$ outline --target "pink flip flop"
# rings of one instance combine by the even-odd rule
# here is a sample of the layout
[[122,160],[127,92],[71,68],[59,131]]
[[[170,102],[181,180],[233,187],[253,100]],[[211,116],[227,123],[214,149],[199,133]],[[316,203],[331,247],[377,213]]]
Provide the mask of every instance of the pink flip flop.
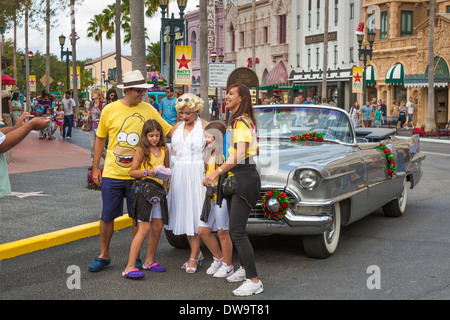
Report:
[[134,279],[140,279],[145,277],[145,275],[142,271],[141,273],[138,268],[133,268],[126,272],[122,272],[122,275],[127,278]]
[[150,271],[158,272],[162,272],[166,271],[165,267],[161,266],[158,262],[154,261],[148,266],[143,268]]

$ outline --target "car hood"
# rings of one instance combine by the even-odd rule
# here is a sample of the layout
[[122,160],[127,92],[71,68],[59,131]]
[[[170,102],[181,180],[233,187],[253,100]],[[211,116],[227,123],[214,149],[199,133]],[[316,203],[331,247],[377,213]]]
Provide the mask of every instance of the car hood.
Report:
[[351,146],[329,143],[314,143],[307,145],[296,144],[288,142],[281,141],[278,143],[269,143],[259,142],[260,154],[257,159],[257,167],[261,175],[262,184],[271,185],[286,185],[289,175],[298,168],[312,168],[317,170],[322,173],[324,168],[331,162],[344,157],[353,150]]

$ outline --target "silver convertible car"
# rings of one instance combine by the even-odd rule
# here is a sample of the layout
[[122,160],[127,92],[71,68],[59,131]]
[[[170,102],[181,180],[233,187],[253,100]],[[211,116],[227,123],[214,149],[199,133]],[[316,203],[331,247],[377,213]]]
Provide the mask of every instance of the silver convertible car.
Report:
[[324,105],[266,105],[255,107],[260,153],[257,159],[257,166],[261,176],[262,186],[261,195],[263,199],[252,212],[248,222],[248,234],[265,235],[301,235],[305,252],[311,258],[327,258],[335,252],[342,227],[360,219],[381,208],[386,216],[393,217],[401,216],[405,212],[407,200],[407,189],[416,187],[422,175],[421,162],[425,157],[419,150],[419,137],[415,136],[408,140],[401,140],[394,137],[395,129],[386,128],[354,128],[348,114],[342,109]]

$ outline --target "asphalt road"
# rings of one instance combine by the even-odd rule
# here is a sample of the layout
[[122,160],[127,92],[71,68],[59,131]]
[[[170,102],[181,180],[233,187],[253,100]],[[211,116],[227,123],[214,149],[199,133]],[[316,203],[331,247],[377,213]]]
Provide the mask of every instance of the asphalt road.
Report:
[[[165,273],[146,272],[146,278],[140,281],[125,279],[121,275],[127,261],[131,239],[130,228],[115,232],[111,246],[112,265],[100,273],[91,273],[86,269],[99,252],[99,237],[95,236],[55,247],[0,261],[0,300],[104,300],[173,300],[168,313],[178,314],[186,302],[203,306],[209,305],[207,300],[220,300],[216,314],[224,314],[223,304],[230,300],[240,303],[263,303],[270,300],[393,300],[450,300],[450,228],[448,191],[450,187],[448,168],[450,153],[450,144],[422,143],[421,150],[427,157],[423,165],[424,174],[417,188],[409,191],[407,211],[401,218],[387,218],[379,211],[343,229],[337,252],[330,258],[323,260],[310,259],[305,255],[299,238],[277,236],[252,238],[259,274],[265,289],[261,295],[245,298],[236,298],[230,292],[240,284],[231,284],[222,279],[215,279],[204,274],[212,259],[204,247],[205,263],[196,274],[188,275],[180,267],[188,259],[189,251],[171,248],[163,235],[157,252],[157,260],[168,269]],[[98,220],[101,207],[100,192],[85,189],[86,166],[61,170],[53,170],[11,175],[12,186],[19,186],[22,192],[42,191],[49,197],[3,198],[0,228],[0,243],[11,241],[75,225]],[[239,262],[235,253],[234,264],[238,266]],[[46,176],[51,183],[41,183]],[[277,306],[271,305],[273,311]]]

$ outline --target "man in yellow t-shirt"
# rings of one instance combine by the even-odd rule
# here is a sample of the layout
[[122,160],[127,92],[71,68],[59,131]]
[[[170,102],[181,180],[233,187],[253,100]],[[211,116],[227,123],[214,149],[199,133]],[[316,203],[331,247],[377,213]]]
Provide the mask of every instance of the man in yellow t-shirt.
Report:
[[[124,84],[117,87],[125,90],[125,97],[107,105],[102,111],[100,121],[97,129],[94,150],[94,155],[92,176],[95,183],[101,186],[103,206],[100,224],[101,253],[89,267],[89,271],[98,272],[110,264],[109,253],[109,246],[114,228],[114,219],[123,214],[123,199],[127,198],[127,208],[130,215],[132,211],[132,184],[134,180],[129,173],[134,154],[139,144],[143,126],[147,120],[154,119],[160,123],[166,136],[170,133],[171,127],[151,105],[142,101],[143,97],[152,85],[148,85],[140,72],[136,70],[128,72],[124,75]],[[108,145],[102,174],[99,168],[100,160],[106,140],[108,136]],[[137,230],[133,226],[133,236]]]

